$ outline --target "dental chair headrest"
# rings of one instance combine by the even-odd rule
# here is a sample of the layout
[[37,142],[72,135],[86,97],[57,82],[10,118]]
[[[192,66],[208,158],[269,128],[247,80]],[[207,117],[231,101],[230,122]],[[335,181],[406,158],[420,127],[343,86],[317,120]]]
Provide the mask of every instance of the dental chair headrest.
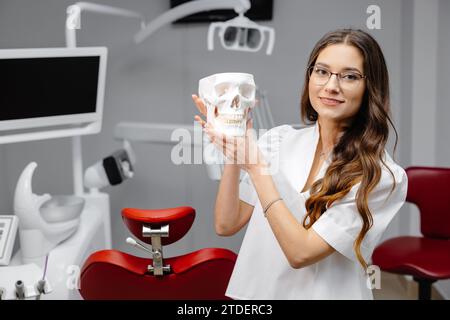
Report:
[[195,210],[191,207],[176,207],[178,208],[156,209],[149,209],[127,208],[122,209],[122,217],[125,224],[133,235],[140,240],[148,244],[151,244],[151,237],[143,237],[142,230],[144,225],[153,229],[161,227],[165,225],[169,225],[169,236],[160,238],[162,245],[167,245],[175,242],[182,238],[189,230],[193,223],[195,216]]

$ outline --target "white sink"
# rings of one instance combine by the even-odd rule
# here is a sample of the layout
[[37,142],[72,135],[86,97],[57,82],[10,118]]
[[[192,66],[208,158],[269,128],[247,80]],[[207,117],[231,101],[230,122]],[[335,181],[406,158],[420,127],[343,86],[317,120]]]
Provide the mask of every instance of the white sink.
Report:
[[85,202],[85,199],[83,198],[71,195],[56,195],[42,205],[40,209],[40,212],[43,219],[50,223],[69,221],[78,218],[83,210]]

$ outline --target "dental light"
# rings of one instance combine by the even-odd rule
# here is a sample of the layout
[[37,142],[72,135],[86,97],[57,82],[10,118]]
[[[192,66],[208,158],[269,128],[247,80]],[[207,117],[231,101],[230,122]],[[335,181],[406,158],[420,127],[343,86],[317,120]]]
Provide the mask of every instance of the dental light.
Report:
[[214,36],[217,29],[221,38],[221,43],[224,48],[228,50],[255,52],[261,49],[265,41],[266,35],[268,36],[268,44],[266,54],[270,55],[273,49],[275,38],[275,32],[273,28],[261,26],[244,16],[244,13],[250,9],[251,5],[249,0],[198,0],[196,1],[188,2],[178,6],[166,12],[147,25],[135,35],[134,39],[136,43],[141,43],[154,32],[165,24],[170,23],[189,15],[204,11],[222,9],[233,9],[239,16],[228,21],[212,23],[209,28],[207,38],[207,47],[210,51],[214,49]]
[[214,37],[216,30],[219,30],[220,40],[223,47],[228,50],[244,51],[251,52],[256,52],[260,50],[265,42],[266,34],[268,37],[268,42],[266,52],[267,55],[271,55],[273,50],[275,39],[275,32],[273,28],[261,26],[244,16],[242,12],[237,17],[224,22],[217,22],[211,23],[208,32],[207,45],[208,43],[208,50],[212,51],[214,48]]

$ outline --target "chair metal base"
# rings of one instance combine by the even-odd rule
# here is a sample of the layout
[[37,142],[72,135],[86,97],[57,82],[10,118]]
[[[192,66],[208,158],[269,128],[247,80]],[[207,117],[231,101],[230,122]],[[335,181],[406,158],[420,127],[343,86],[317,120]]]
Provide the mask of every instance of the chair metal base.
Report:
[[414,277],[413,279],[418,283],[419,287],[419,294],[418,299],[421,300],[431,300],[432,284],[437,281],[436,280],[424,279]]

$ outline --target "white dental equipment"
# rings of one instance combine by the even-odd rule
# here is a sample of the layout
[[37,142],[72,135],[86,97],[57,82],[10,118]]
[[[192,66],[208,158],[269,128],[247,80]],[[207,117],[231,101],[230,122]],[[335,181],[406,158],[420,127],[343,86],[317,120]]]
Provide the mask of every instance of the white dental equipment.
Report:
[[265,41],[267,34],[268,40],[266,54],[270,55],[272,53],[275,40],[275,32],[273,28],[259,25],[244,16],[244,13],[250,9],[251,5],[250,0],[198,0],[185,3],[175,7],[161,15],[136,34],[134,38],[137,43],[141,43],[149,36],[158,29],[164,25],[175,21],[186,16],[203,11],[219,9],[233,9],[239,16],[224,22],[218,22],[210,24],[207,36],[207,47],[210,51],[214,49],[214,37],[216,29],[220,31],[221,41],[223,47],[228,50],[255,52],[261,49]]
[[247,116],[251,108],[255,107],[255,83],[253,75],[245,73],[219,73],[200,79],[198,92],[207,109],[207,121],[213,125],[217,131],[229,136],[244,136],[246,129]]
[[38,196],[32,192],[32,182],[33,174],[37,166],[36,162],[31,162],[23,171],[17,183],[14,199],[14,211],[19,220],[19,234],[22,257],[24,263],[39,261],[61,242],[71,236],[76,230],[80,221],[80,215],[84,206],[84,199],[76,196],[56,197],[46,194]]
[[18,217],[13,215],[0,215],[0,266],[4,265],[8,265],[10,261],[15,240],[18,227]]
[[[34,262],[17,266],[7,266],[1,268],[0,279],[0,300],[14,300],[18,299],[23,300],[31,300],[40,299],[41,295],[51,293],[53,289],[43,272]],[[19,274],[21,278],[17,280]]]
[[116,185],[122,183],[125,179],[132,178],[134,174],[134,166],[136,162],[135,154],[129,142],[125,139],[124,144],[124,148],[116,151],[96,163],[90,167],[86,169],[84,180],[85,186],[92,191],[97,191],[99,189],[109,185]]
[[[4,90],[2,95],[3,103],[0,113],[0,144],[4,144],[47,139],[94,134],[100,131],[102,122],[107,50],[103,48],[44,48],[40,49],[8,49],[0,50],[0,65],[3,76],[0,82]],[[32,192],[32,177],[36,164],[31,163],[23,172],[17,183],[14,199],[15,218],[19,220],[19,232],[20,248],[11,258],[7,266],[0,266],[0,287],[2,292],[2,299],[16,299],[16,290],[22,299],[39,299],[44,292],[46,299],[74,299],[79,298],[78,290],[71,290],[66,283],[71,275],[67,273],[71,266],[81,265],[85,256],[93,251],[111,247],[109,198],[107,194],[99,193],[95,196],[91,195],[48,195],[38,196]],[[42,261],[50,253],[49,280],[42,278]],[[10,240],[7,245],[12,246],[14,241]],[[50,283],[55,290],[49,290]],[[18,280],[23,281],[16,286]]]
[[275,41],[275,30],[270,27],[260,25],[252,21],[241,13],[236,18],[223,22],[215,22],[211,24],[208,30],[207,42],[208,50],[212,51],[214,48],[214,37],[216,30],[218,30],[222,47],[228,50],[255,52],[259,51],[263,46],[267,36],[267,45],[266,54],[271,55],[272,54]]

